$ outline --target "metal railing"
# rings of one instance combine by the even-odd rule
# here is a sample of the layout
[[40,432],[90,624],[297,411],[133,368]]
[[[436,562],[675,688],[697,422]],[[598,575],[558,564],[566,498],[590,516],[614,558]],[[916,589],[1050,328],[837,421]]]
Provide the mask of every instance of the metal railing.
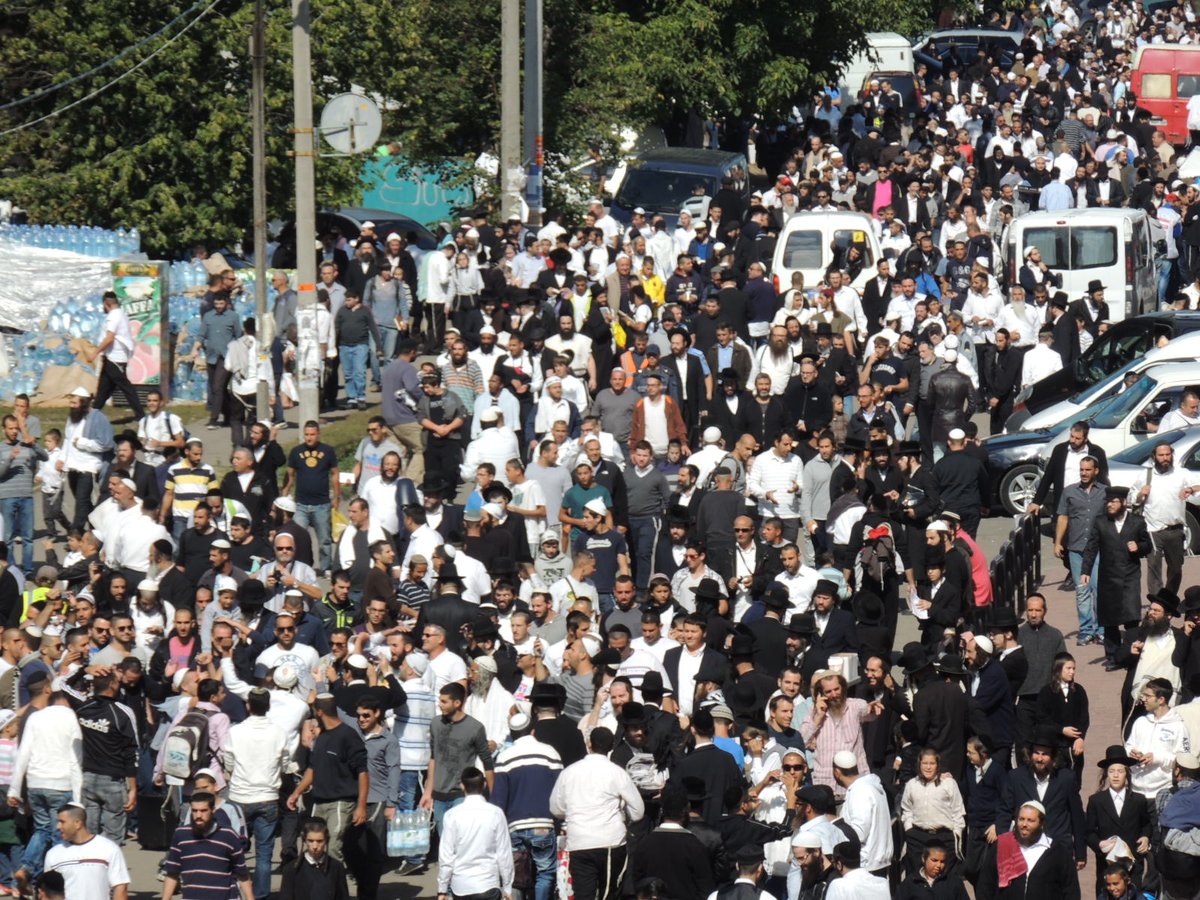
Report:
[[1026,514],[1021,518],[990,563],[989,570],[992,584],[993,608],[1010,608],[1019,616],[1023,611],[1023,606],[1026,596],[1033,591],[1040,582],[1042,575],[1040,516]]

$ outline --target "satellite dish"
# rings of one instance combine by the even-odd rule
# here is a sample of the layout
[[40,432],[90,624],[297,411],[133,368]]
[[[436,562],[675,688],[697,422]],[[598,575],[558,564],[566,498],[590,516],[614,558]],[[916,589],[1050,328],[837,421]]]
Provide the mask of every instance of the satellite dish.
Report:
[[328,101],[322,111],[320,121],[320,133],[329,145],[338,152],[352,155],[366,152],[373,148],[379,139],[382,129],[382,119],[378,106],[371,98],[355,93],[344,93],[335,96]]

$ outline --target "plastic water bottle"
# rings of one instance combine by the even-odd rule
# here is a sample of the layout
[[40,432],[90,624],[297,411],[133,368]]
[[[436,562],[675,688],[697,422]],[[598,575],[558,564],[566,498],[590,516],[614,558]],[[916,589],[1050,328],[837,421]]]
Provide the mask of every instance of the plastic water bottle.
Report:
[[129,252],[135,254],[141,252],[141,237],[139,229],[136,226],[131,228],[128,234]]
[[416,825],[417,829],[414,855],[422,858],[428,855],[430,848],[431,837],[430,832],[430,821],[428,812],[424,810],[416,810],[413,815],[416,820]]

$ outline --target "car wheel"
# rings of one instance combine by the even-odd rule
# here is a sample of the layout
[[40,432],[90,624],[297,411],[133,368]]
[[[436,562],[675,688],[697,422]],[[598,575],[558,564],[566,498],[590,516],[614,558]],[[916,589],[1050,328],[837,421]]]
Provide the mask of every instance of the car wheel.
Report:
[[1200,518],[1189,508],[1185,513],[1185,521],[1184,525],[1185,535],[1184,549],[1185,555],[1192,556],[1200,555]]
[[1042,474],[1038,466],[1031,463],[1025,463],[1017,466],[1006,472],[1001,481],[999,491],[1000,500],[1007,514],[1015,516],[1023,513],[1033,499],[1041,480]]

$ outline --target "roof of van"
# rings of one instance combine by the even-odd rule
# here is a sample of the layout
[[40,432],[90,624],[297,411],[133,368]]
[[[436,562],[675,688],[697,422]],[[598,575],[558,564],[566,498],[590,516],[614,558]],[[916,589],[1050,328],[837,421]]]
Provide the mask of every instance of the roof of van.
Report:
[[960,28],[939,30],[923,34],[914,43],[914,47],[919,47],[931,39],[960,38],[971,37],[975,38],[984,37],[992,39],[1008,39],[1017,44],[1021,43],[1021,36],[1014,32],[1002,29],[976,27],[974,28]]
[[1130,219],[1146,217],[1145,211],[1139,208],[1109,207],[1107,208],[1097,208],[1075,209],[1056,211],[1033,211],[1023,214],[1014,221],[1024,226],[1062,219],[1071,221],[1078,220],[1110,220],[1114,216]]
[[720,167],[736,162],[744,158],[743,154],[732,152],[692,148],[674,147],[650,150],[640,155],[637,162],[642,163],[652,162],[661,163],[668,163],[678,166],[703,168]]
[[1184,358],[1195,357],[1200,349],[1200,331],[1191,331],[1175,336],[1165,346],[1152,348],[1145,355],[1144,360],[1147,365],[1154,365],[1170,361],[1175,361],[1181,358],[1179,354],[1184,354]]
[[791,227],[793,223],[800,225],[807,221],[810,222],[823,218],[857,224],[861,227],[871,223],[871,217],[865,213],[851,210],[821,211],[806,210],[799,211],[789,219],[783,231],[796,230]]
[[865,38],[868,44],[875,45],[899,45],[910,46],[910,41],[902,35],[894,32],[870,32],[865,34]]
[[1165,380],[1189,383],[1200,381],[1200,363],[1193,361],[1172,361],[1150,367],[1146,372],[1153,372],[1158,380]]
[[1152,44],[1143,46],[1137,48],[1133,62],[1134,69],[1136,68],[1145,52],[1173,52],[1177,51],[1186,52],[1195,52],[1200,51],[1200,45],[1164,44]]

